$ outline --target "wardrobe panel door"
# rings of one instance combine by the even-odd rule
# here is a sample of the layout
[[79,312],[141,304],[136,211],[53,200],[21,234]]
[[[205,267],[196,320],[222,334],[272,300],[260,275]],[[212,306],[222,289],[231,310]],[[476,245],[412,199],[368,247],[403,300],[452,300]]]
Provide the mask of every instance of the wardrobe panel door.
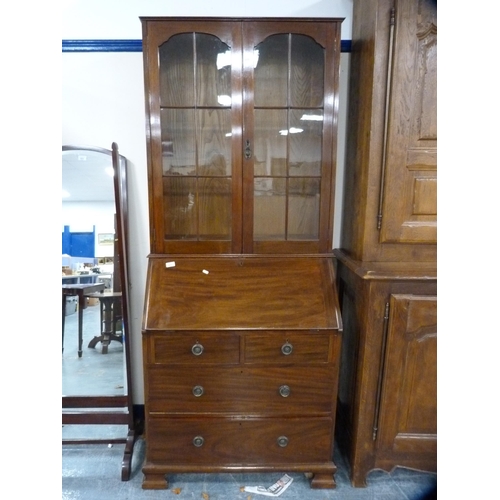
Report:
[[421,0],[417,2],[397,2],[395,22],[392,67],[389,59],[390,110],[388,116],[388,132],[385,147],[385,176],[383,188],[383,204],[380,242],[430,244],[437,242],[437,47],[437,27],[435,2]]
[[437,447],[437,298],[433,296],[403,295],[396,294],[391,296],[389,328],[387,339],[383,387],[380,408],[380,414],[378,446],[380,451],[392,453],[435,454]]

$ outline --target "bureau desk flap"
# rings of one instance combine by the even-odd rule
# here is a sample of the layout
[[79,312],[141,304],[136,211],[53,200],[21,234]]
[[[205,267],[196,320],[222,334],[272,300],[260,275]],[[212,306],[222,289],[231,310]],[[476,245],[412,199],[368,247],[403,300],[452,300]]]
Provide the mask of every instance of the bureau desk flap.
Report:
[[219,257],[149,256],[145,306],[143,321],[143,331],[174,330],[243,329],[342,329],[332,261],[331,257],[249,256]]

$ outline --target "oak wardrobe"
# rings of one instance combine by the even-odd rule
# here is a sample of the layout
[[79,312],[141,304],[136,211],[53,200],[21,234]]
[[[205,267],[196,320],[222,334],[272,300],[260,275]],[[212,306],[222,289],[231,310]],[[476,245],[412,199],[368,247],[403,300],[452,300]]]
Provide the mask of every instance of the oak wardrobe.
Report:
[[348,458],[352,483],[356,486],[366,486],[366,475],[374,468],[390,470],[395,466],[404,466],[428,471],[436,471],[437,431],[437,278],[436,261],[437,235],[437,129],[436,122],[437,31],[436,2],[428,0],[375,0],[368,2],[354,2],[350,85],[341,248],[335,251],[338,267],[338,288],[344,327],[338,404],[337,439]]

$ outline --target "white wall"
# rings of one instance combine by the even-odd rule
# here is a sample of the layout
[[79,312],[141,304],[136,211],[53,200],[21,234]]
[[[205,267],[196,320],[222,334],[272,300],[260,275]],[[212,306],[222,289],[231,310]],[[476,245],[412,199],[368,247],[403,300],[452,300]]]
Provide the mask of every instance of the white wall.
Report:
[[185,0],[181,2],[169,0],[62,0],[62,39],[141,39],[141,26],[138,16],[189,16],[212,17],[345,17],[342,27],[342,39],[351,39],[351,21],[353,0],[234,0],[230,1],[218,0]]
[[114,233],[114,222],[115,206],[114,202],[96,201],[89,202],[84,201],[80,202],[62,202],[62,226],[70,226],[70,231],[92,231],[93,226],[101,232]]
[[[142,361],[141,330],[147,259],[149,248],[149,226],[142,53],[62,53],[62,144],[100,147],[110,149],[113,141],[118,144],[120,153],[128,159],[129,214],[131,303],[131,348],[134,403],[144,403]],[[342,27],[342,39],[350,39],[352,0],[286,0],[227,1],[186,0],[178,2],[159,0],[65,0],[63,9],[62,39],[141,39],[141,27],[139,16],[155,15],[162,16],[285,17],[345,17]],[[340,93],[338,186],[342,187],[343,159],[343,146],[345,135],[345,108],[347,100],[347,86],[349,55],[343,54],[341,60],[341,89]],[[336,213],[334,246],[338,246],[340,222],[340,195],[336,201]]]

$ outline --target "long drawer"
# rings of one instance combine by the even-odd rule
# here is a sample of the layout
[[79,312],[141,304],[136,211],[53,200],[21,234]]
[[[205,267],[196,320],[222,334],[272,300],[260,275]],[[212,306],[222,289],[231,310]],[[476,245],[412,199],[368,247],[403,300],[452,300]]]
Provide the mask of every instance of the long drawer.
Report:
[[148,461],[161,465],[176,464],[180,463],[198,465],[216,463],[220,465],[256,464],[254,465],[318,462],[330,461],[332,457],[332,441],[333,424],[331,418],[315,418],[255,419],[247,418],[239,419],[205,418],[167,418],[151,415],[148,421]]
[[176,412],[180,413],[201,412],[226,412],[251,414],[282,413],[309,414],[328,413],[332,411],[333,399],[333,387],[336,371],[333,364],[328,365],[263,367],[239,366],[206,366],[196,369],[186,366],[177,366],[171,367],[159,366],[149,367],[147,374],[147,406],[149,412]]

